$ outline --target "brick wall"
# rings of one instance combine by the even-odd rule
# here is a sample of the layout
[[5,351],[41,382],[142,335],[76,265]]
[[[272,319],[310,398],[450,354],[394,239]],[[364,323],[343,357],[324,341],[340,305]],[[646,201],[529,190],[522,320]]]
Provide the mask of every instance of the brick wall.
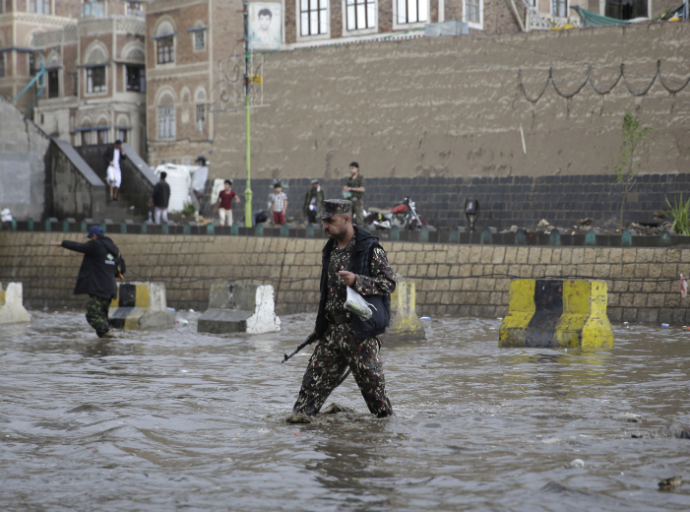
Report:
[[[585,248],[481,246],[384,242],[394,271],[417,281],[417,312],[421,315],[503,316],[507,313],[509,278],[486,277],[491,274],[509,274],[526,278],[561,276],[593,276],[607,281],[609,289],[609,318],[614,321],[690,323],[690,299],[681,300],[676,279],[680,272],[689,273],[690,248]],[[210,284],[217,279],[271,283],[277,290],[277,309],[280,314],[317,310],[320,257],[324,240],[276,238],[142,235],[111,235],[127,260],[129,280],[141,280],[138,275],[166,284],[169,307],[206,310]],[[65,239],[64,234],[0,232],[0,282],[18,281],[24,284],[24,300],[28,307],[84,307],[85,298],[72,296],[72,291],[81,260],[80,254],[48,246],[49,241]]]
[[[481,211],[477,227],[493,226],[502,229],[514,226],[534,227],[543,217],[559,227],[570,227],[577,224],[581,218],[592,217],[596,227],[618,228],[623,190],[612,175],[546,176],[541,177],[519,176],[476,178],[423,177],[413,178],[369,178],[363,168],[366,179],[365,207],[392,207],[408,195],[417,203],[417,212],[434,226],[444,229],[467,225],[462,210],[466,198],[479,199]],[[666,197],[674,201],[682,192],[686,198],[690,187],[690,174],[650,174],[639,176],[627,199],[623,220],[626,226],[633,221],[652,221],[654,212],[667,210]],[[301,222],[304,196],[311,185],[308,178],[285,180],[284,190],[289,196],[288,215]],[[267,196],[272,192],[273,179],[252,179],[252,188],[254,193],[253,210],[266,209]],[[344,178],[320,181],[329,199],[341,197]],[[241,195],[245,188],[245,180],[235,179],[233,185],[236,192]],[[244,203],[235,210],[236,220],[243,218]],[[213,213],[208,206],[203,213],[209,216]]]

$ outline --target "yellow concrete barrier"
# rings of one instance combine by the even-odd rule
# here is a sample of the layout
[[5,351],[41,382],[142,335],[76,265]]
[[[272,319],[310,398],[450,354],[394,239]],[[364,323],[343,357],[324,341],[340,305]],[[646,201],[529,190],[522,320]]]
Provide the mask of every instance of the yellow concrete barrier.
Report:
[[510,285],[509,304],[509,312],[500,326],[499,347],[530,347],[595,348],[612,347],[614,343],[613,330],[606,313],[607,303],[607,286],[605,282],[599,281],[569,280],[514,280]]
[[142,282],[118,283],[118,295],[111,303],[109,311],[109,320],[111,327],[119,329],[133,330],[171,326],[175,324],[175,314],[167,309],[166,290],[163,283]]
[[391,319],[389,327],[386,330],[385,341],[418,341],[425,340],[425,332],[423,326],[416,313],[416,288],[414,280],[406,279],[399,275],[396,275],[396,289],[391,296]]

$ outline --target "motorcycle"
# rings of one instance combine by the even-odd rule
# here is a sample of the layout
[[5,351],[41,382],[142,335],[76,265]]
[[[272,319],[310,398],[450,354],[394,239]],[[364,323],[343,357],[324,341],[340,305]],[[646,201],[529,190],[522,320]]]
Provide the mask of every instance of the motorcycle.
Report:
[[366,225],[377,229],[388,230],[397,225],[399,229],[414,230],[420,230],[423,225],[431,227],[425,219],[417,214],[415,203],[409,197],[405,197],[402,202],[391,209],[370,208],[369,213],[365,216],[364,221]]

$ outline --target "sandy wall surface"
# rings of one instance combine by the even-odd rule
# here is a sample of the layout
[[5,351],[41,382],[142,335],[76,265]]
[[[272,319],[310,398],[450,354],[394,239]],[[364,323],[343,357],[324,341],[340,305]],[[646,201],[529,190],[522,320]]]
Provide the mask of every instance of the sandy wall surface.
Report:
[[[645,90],[656,72],[658,59],[666,85],[679,88],[690,74],[690,23],[653,23],[634,26],[540,32],[501,36],[467,36],[371,43],[266,54],[264,97],[269,106],[252,110],[252,165],[254,178],[346,177],[350,161],[358,160],[366,177],[444,176],[449,177],[611,174],[621,149],[621,123],[626,107],[636,113],[644,124],[655,128],[639,151],[641,171],[655,173],[685,172],[690,167],[690,86],[673,96],[661,87],[658,78],[645,97],[633,97],[622,81],[609,95],[597,95],[589,84],[570,100],[557,95],[551,83],[538,103],[529,103],[519,88],[518,69],[522,69],[527,94],[536,97],[543,88],[551,69],[558,88],[568,94],[585,81],[590,64],[592,81],[598,89],[607,89],[614,83],[624,62],[628,86],[635,92]],[[244,111],[217,113],[211,178],[245,176],[245,134]],[[521,126],[524,133],[526,154],[522,147]]]

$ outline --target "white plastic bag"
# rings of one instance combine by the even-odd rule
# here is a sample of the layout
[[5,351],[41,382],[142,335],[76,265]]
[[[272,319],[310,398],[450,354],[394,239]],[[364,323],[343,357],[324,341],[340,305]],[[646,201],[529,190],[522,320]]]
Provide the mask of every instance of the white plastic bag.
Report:
[[344,306],[349,311],[356,314],[366,321],[372,317],[373,313],[371,308],[377,309],[373,305],[369,303],[355,290],[348,286],[347,289],[347,298]]

